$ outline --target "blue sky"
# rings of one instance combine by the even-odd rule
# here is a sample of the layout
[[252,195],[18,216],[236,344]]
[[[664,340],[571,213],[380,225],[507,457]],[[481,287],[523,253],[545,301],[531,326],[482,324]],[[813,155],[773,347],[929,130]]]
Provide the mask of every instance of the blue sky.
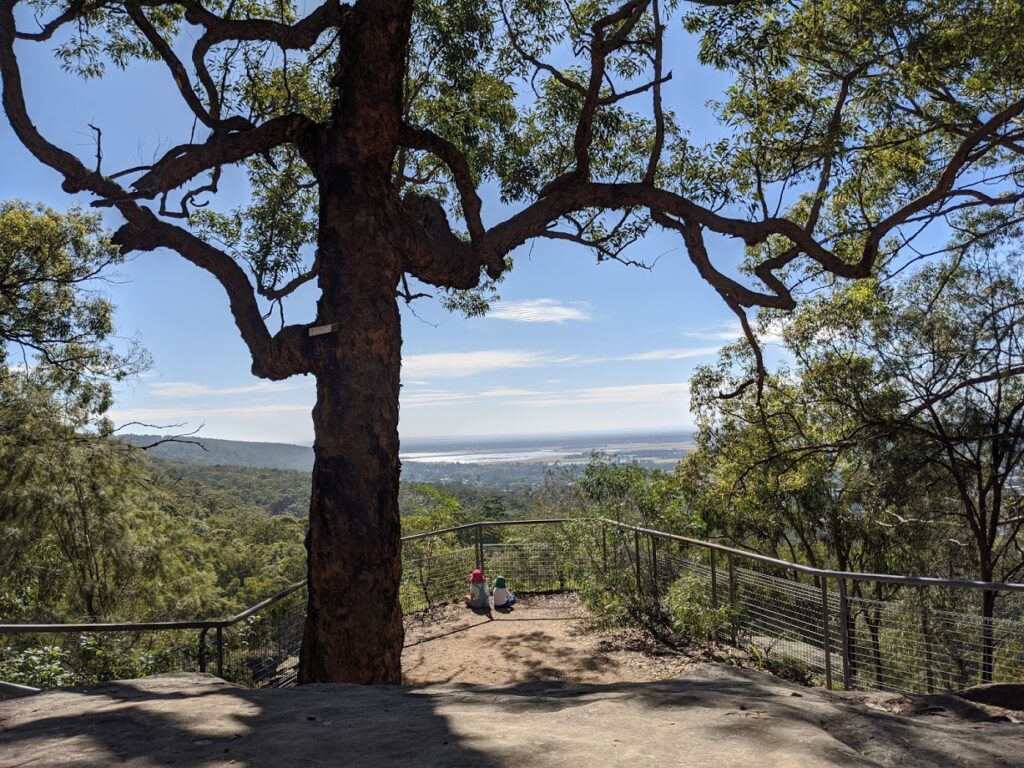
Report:
[[[635,247],[632,257],[658,262],[650,272],[616,263],[596,264],[592,254],[565,243],[541,241],[517,250],[514,269],[500,287],[501,299],[489,316],[467,320],[447,313],[429,299],[415,302],[415,315],[404,308],[403,383],[400,431],[404,438],[686,428],[692,424],[688,406],[688,380],[695,366],[713,360],[716,349],[738,337],[738,323],[713,290],[697,277],[676,236],[657,231]],[[154,359],[149,373],[121,388],[112,417],[119,423],[182,424],[208,437],[295,442],[312,441],[313,379],[304,376],[283,382],[264,382],[249,374],[250,360],[229,315],[224,293],[213,279],[168,251],[134,255],[105,290],[116,305],[119,335],[138,338]],[[192,125],[163,66],[144,63],[89,84],[61,74],[47,47],[21,43],[22,66],[32,119],[50,140],[89,159],[94,152],[89,122],[104,129],[105,168],[126,167],[188,139]],[[692,40],[677,38],[670,57],[675,76],[665,95],[695,139],[720,132],[703,103],[721,96],[722,76],[694,68]],[[76,200],[60,191],[60,179],[26,153],[5,123],[0,124],[0,199],[18,198],[65,209]],[[288,304],[288,322],[311,320],[316,291],[310,286]],[[229,176],[217,203],[223,210],[241,201],[242,185]],[[737,262],[738,246],[719,240],[713,257],[721,265]],[[500,218],[496,196],[484,189],[484,217]]]

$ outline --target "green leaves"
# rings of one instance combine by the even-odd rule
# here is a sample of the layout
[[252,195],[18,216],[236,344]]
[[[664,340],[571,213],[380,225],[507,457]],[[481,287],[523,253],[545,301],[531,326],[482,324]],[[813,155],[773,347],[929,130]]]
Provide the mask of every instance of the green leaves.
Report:
[[35,379],[41,386],[54,388],[67,396],[67,405],[79,413],[66,416],[81,425],[90,414],[102,414],[110,405],[109,381],[118,381],[139,371],[146,363],[146,357],[133,342],[119,350],[109,344],[114,331],[110,303],[100,291],[110,269],[121,262],[121,255],[101,230],[99,217],[74,210],[65,215],[41,206],[35,208],[20,202],[0,202],[0,366],[0,384],[8,377],[7,365],[28,364],[23,375]]
[[266,155],[250,159],[247,169],[253,193],[250,203],[225,215],[205,208],[194,211],[189,222],[202,237],[212,239],[236,259],[248,265],[256,279],[257,290],[264,295],[270,294],[306,268],[307,248],[315,245],[317,233],[318,198],[314,178],[292,147],[281,147]]
[[[719,190],[718,199],[729,202],[760,199],[766,212],[780,209],[789,219],[810,225],[820,242],[850,264],[860,257],[866,231],[914,199],[927,194],[939,181],[961,144],[989,118],[1023,98],[1019,69],[1024,58],[1024,21],[1019,3],[966,0],[894,3],[871,0],[811,0],[795,5],[747,2],[724,8],[700,8],[686,16],[687,29],[701,36],[701,61],[733,74],[734,82],[716,112],[733,129],[728,152],[718,153],[730,169],[726,173],[708,163],[684,166],[690,188],[699,189],[705,181],[717,187],[724,176],[730,188]],[[1019,193],[1019,184],[1006,175],[1020,166],[1019,157],[1002,145],[1002,136],[1018,132],[1007,124],[984,140],[951,184],[993,195]],[[940,196],[923,206],[915,225],[922,227],[947,204]],[[914,258],[903,240],[896,236],[885,244],[884,252]],[[770,246],[762,246],[749,253],[752,264],[776,255]],[[815,220],[811,213],[816,202],[822,215]],[[978,200],[953,209],[979,206]]]
[[[687,501],[710,528],[773,553],[821,561],[841,568],[958,573],[964,577],[991,579],[997,564],[1009,574],[1019,561],[1009,546],[1018,529],[999,522],[1015,515],[1019,500],[1003,490],[1024,461],[1024,343],[1020,313],[1024,303],[1019,256],[1004,252],[966,252],[955,260],[924,266],[900,279],[867,279],[829,289],[806,301],[781,333],[790,362],[768,376],[760,399],[752,386],[730,400],[717,397],[752,375],[753,359],[738,348],[727,349],[716,367],[703,369],[693,380],[693,401],[699,405],[698,449],[686,457],[679,470]],[[971,554],[950,551],[950,541],[970,542]]]

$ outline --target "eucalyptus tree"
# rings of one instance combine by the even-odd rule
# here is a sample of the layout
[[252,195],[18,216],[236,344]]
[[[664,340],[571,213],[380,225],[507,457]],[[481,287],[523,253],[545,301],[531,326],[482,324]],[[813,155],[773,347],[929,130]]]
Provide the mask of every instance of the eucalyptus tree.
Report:
[[[875,452],[896,473],[911,481],[918,475],[944,492],[932,508],[919,511],[929,525],[954,519],[968,543],[973,577],[986,581],[1014,581],[1024,570],[1024,551],[1018,537],[1024,525],[1024,501],[1017,486],[1024,461],[1024,273],[1019,257],[996,252],[964,257],[953,262],[925,267],[897,287],[881,284],[871,291],[869,283],[840,293],[829,309],[812,303],[792,333],[801,368],[811,373],[820,398],[845,413],[852,428],[841,437],[847,443],[876,443]],[[987,681],[992,674],[992,637],[986,634],[982,673]],[[993,618],[997,592],[983,591],[981,616]]]
[[[797,537],[803,546],[819,537],[835,546],[838,566],[883,570],[888,561],[989,582],[1014,581],[1024,570],[1024,551],[1018,536],[1024,527],[1024,500],[1018,486],[1024,459],[1024,286],[1020,258],[998,251],[979,254],[970,249],[952,261],[923,267],[903,279],[862,281],[809,300],[787,326],[783,338],[792,363],[769,378],[760,400],[748,392],[727,401],[716,400],[713,393],[750,377],[755,365],[749,352],[732,351],[696,379],[697,402],[704,408],[700,450],[687,460],[688,484],[713,510],[723,507],[721,497],[746,500],[744,520],[731,528],[746,532],[767,526],[772,538]],[[994,646],[989,623],[984,624],[982,677],[991,678]],[[986,621],[995,615],[996,591],[982,591],[980,613]],[[833,500],[848,497],[838,515]],[[860,550],[861,560],[851,564],[848,554]]]
[[111,342],[114,331],[111,304],[101,289],[110,273],[124,258],[103,233],[99,215],[74,210],[65,213],[16,201],[0,201],[0,379],[16,370],[29,371],[95,414],[101,414],[110,406],[110,382],[130,376],[146,364],[145,356],[134,343],[123,344],[119,350]]
[[[664,0],[458,0],[327,0],[308,11],[291,2],[174,0],[1,0],[0,59],[4,108],[17,137],[34,156],[61,175],[65,192],[86,193],[121,216],[114,240],[124,252],[169,249],[220,281],[257,376],[276,380],[307,373],[316,377],[315,452],[308,547],[309,598],[300,677],[304,681],[399,682],[402,628],[399,606],[398,411],[401,330],[397,303],[437,287],[450,304],[473,312],[485,308],[488,285],[508,272],[515,248],[539,237],[583,245],[603,259],[640,260],[625,250],[654,225],[679,236],[684,254],[745,323],[748,307],[793,309],[802,272],[865,278],[883,253],[901,246],[931,221],[985,209],[1006,227],[1020,211],[1021,94],[1021,18],[1016,3],[811,0],[786,4],[700,0],[684,7]],[[88,160],[52,143],[33,123],[18,55],[32,44],[50,45],[66,70],[88,78],[144,59],[166,65],[168,83],[194,118],[193,133],[148,164],[105,168],[101,124]],[[730,71],[733,83],[716,108],[728,135],[710,142],[685,134],[691,106],[679,112],[702,63]],[[313,280],[320,291],[313,322],[270,327],[264,315]],[[250,202],[236,210],[215,212],[220,177],[232,165],[244,165],[250,185]],[[748,250],[750,276],[735,276],[729,254],[711,256],[716,235],[732,238]],[[699,61],[680,61],[681,21],[703,40]]]
[[[110,270],[123,260],[119,251],[103,234],[99,215],[73,211],[66,213],[18,202],[0,202],[0,487],[0,519],[11,521],[25,505],[17,501],[25,489],[24,467],[32,465],[49,448],[110,429],[103,417],[111,402],[111,383],[136,373],[146,364],[145,355],[132,342],[115,346],[111,304],[99,289]],[[10,537],[0,564],[7,567],[17,548]]]
[[[139,456],[105,439],[110,427],[104,415],[111,402],[111,383],[137,372],[146,359],[133,344],[115,345],[111,305],[99,288],[123,257],[103,233],[98,213],[62,212],[18,202],[1,202],[0,207],[0,539],[0,612],[21,617],[52,619],[48,610],[68,610],[63,616],[101,618],[136,597],[140,582],[159,568],[161,542],[150,492],[142,485]],[[132,523],[151,532],[151,542],[141,545],[133,539]]]
[[[891,495],[884,492],[897,485],[892,472],[885,472],[871,446],[848,439],[860,422],[821,396],[812,372],[790,361],[778,363],[766,377],[760,395],[751,387],[725,399],[719,394],[756,375],[756,362],[749,346],[739,343],[723,349],[716,364],[699,368],[690,385],[697,418],[696,446],[676,468],[677,479],[684,496],[707,533],[782,558],[826,569],[881,572],[915,570],[907,560],[915,554],[928,558],[920,538],[889,536]],[[873,395],[877,381],[856,383]],[[855,373],[847,372],[847,384],[852,384]],[[787,329],[786,347],[792,343]]]

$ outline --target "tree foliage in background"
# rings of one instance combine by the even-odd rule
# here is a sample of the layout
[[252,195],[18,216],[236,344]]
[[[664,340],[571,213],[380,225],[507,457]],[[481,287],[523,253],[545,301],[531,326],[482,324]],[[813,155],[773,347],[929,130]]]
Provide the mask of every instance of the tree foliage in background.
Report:
[[109,301],[98,291],[122,257],[101,230],[98,216],[72,211],[66,214],[19,203],[0,203],[0,336],[0,512],[0,616],[4,620],[37,622],[193,618],[239,608],[302,578],[304,521],[290,518],[278,522],[227,496],[188,482],[176,483],[155,468],[141,450],[109,438],[111,427],[104,414],[111,401],[110,384],[138,371],[146,358],[132,342],[115,343]]
[[[307,10],[294,3],[108,0],[0,2],[0,71],[3,107],[17,137],[34,156],[61,175],[66,192],[87,194],[122,217],[113,239],[123,252],[169,249],[220,281],[257,375],[275,380],[310,373],[318,380],[309,544],[309,603],[300,678],[305,681],[400,682],[398,405],[401,333],[397,302],[437,289],[448,303],[471,314],[484,310],[492,285],[508,271],[514,248],[541,237],[584,246],[600,259],[641,260],[626,249],[655,225],[678,235],[685,256],[740,317],[752,343],[747,308],[793,309],[807,277],[866,278],[893,254],[913,256],[934,221],[981,239],[1013,227],[1021,215],[1023,20],[1019,2],[978,0],[896,3],[880,0],[811,0],[783,5],[755,0],[571,2],[502,0],[325,2]],[[150,164],[110,167],[98,125],[96,150],[86,160],[52,143],[33,123],[17,55],[25,45],[48,45],[67,72],[91,79],[142,60],[158,62],[194,126]],[[733,82],[715,107],[727,137],[710,141],[685,133],[686,85],[701,63],[723,69]],[[225,170],[235,165],[247,173],[251,194],[237,210],[217,209],[215,197]],[[313,280],[321,293],[312,323],[284,324],[283,301]],[[681,24],[702,41],[698,60],[669,73],[666,50],[678,44]],[[734,239],[748,250],[748,274],[738,277],[710,247],[718,235]],[[507,209],[484,212],[479,189],[496,188]],[[266,318],[276,308],[283,323],[273,332]],[[744,387],[764,382],[758,365]]]
[[140,535],[154,508],[139,483],[138,459],[109,443],[104,436],[111,428],[103,417],[111,401],[110,384],[138,371],[145,358],[130,342],[123,351],[114,346],[111,305],[95,286],[122,257],[101,230],[98,216],[74,211],[66,214],[15,202],[0,204],[0,524],[5,545],[0,556],[0,610],[6,616],[56,608],[72,616],[92,618],[108,617],[117,606],[139,601],[138,583],[159,571],[161,532],[151,528],[152,537]]
[[[715,394],[748,376],[755,363],[747,352],[734,348],[694,381],[694,398],[703,408],[698,450],[683,461],[684,486],[700,516],[734,540],[818,566],[852,570],[923,573],[988,581],[1014,581],[1024,569],[1024,556],[1019,535],[1024,523],[1019,481],[1024,453],[1024,343],[1020,313],[1024,304],[1019,257],[996,250],[968,251],[952,261],[926,266],[899,280],[876,280],[840,287],[808,302],[786,327],[783,337],[792,361],[767,380],[764,398],[745,395],[723,401]],[[981,616],[995,616],[996,591],[982,591]],[[984,638],[983,677],[992,675],[991,636]]]
[[111,345],[113,330],[110,302],[97,288],[103,286],[111,270],[123,261],[123,256],[102,231],[99,215],[75,210],[63,214],[48,208],[9,201],[0,203],[0,362],[7,368],[20,366],[25,371],[36,370],[50,386],[74,397],[78,408],[91,408],[93,413],[102,413],[111,404],[108,383],[137,373],[146,361],[139,348],[129,343],[124,351]]

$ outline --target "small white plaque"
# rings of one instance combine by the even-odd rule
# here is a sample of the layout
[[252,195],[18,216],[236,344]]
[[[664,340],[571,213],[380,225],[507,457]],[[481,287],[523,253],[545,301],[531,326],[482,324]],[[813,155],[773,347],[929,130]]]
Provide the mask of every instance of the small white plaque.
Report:
[[337,330],[340,325],[336,323],[313,327],[309,328],[308,335],[311,337],[319,336],[329,334]]

